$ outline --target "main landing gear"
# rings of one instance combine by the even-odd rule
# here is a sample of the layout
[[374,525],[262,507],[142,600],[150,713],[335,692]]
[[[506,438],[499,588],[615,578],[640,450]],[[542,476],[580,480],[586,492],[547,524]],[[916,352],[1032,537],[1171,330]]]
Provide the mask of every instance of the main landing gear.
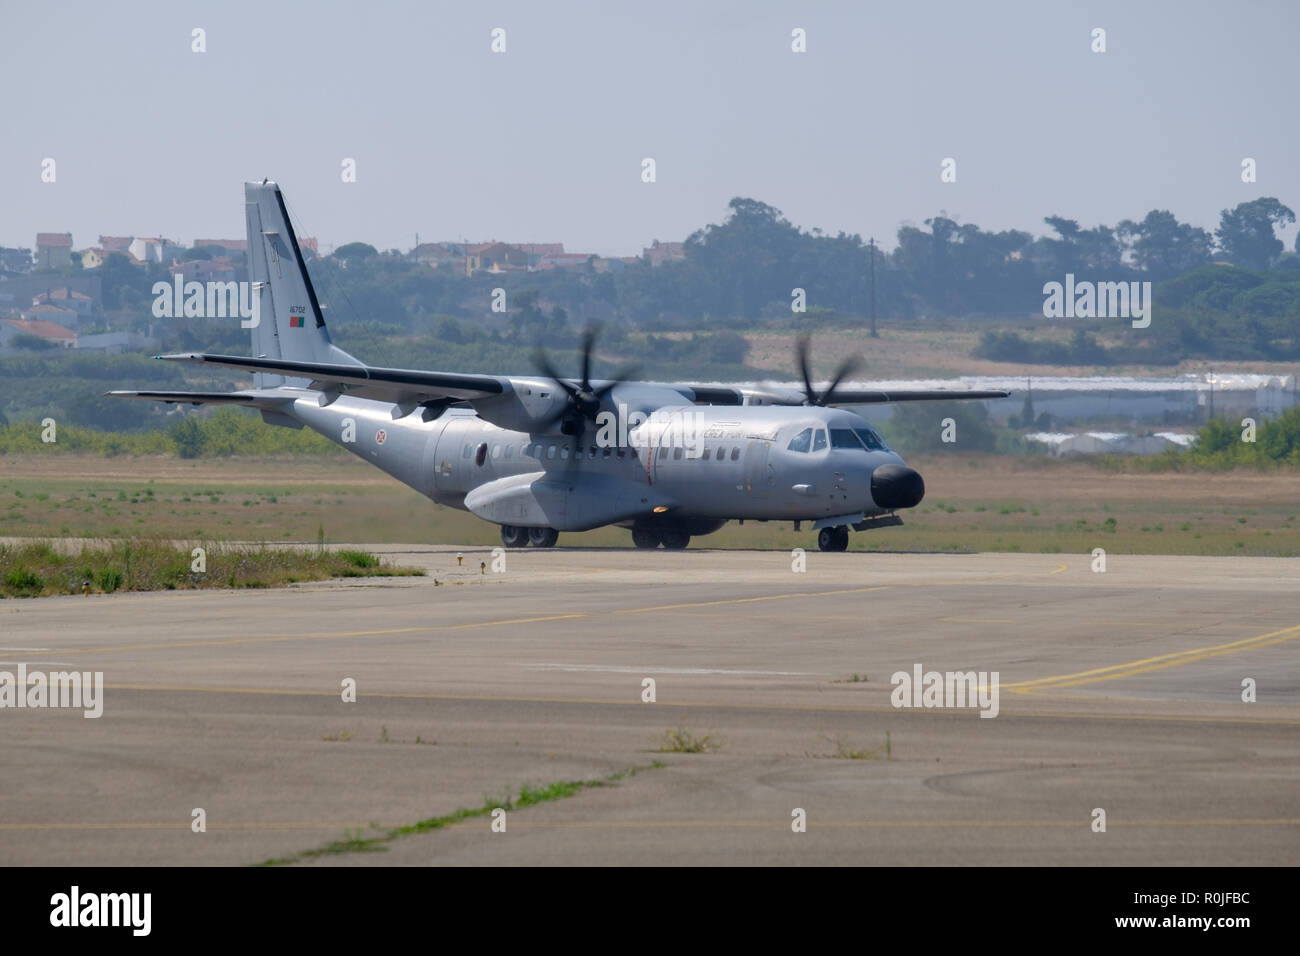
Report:
[[849,527],[845,525],[834,527],[826,527],[821,529],[818,534],[818,546],[821,551],[830,552],[842,552],[847,549],[849,541]]
[[670,529],[662,531],[649,528],[632,528],[632,537],[634,545],[639,549],[653,549],[662,544],[665,549],[672,550],[683,550],[689,545],[690,535],[684,531]]
[[539,527],[527,528],[509,525],[502,525],[500,531],[502,543],[508,548],[521,548],[530,545],[541,548],[549,548],[556,544],[559,532],[553,528]]

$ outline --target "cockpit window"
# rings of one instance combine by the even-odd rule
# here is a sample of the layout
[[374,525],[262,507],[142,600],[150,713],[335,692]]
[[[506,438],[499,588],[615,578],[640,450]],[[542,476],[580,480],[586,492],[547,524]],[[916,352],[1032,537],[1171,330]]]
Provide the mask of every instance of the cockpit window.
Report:
[[806,453],[810,450],[813,428],[806,428],[797,434],[789,443],[787,447],[790,451]]
[[863,446],[851,428],[832,428],[830,431],[831,447],[839,449],[863,450]]
[[827,446],[826,430],[818,428],[815,432],[812,448],[813,451],[824,450]]
[[856,433],[868,450],[874,451],[879,450],[887,450],[887,447],[881,437],[869,427],[859,427],[854,429]]

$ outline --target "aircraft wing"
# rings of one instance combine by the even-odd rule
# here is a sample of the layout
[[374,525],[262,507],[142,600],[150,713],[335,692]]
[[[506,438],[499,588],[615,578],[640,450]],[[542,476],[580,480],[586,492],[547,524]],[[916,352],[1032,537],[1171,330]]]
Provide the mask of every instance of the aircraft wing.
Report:
[[[799,406],[808,403],[805,394],[799,389],[761,385],[753,386],[739,385],[735,386],[674,384],[670,386],[698,405],[725,405],[758,404],[780,406]],[[832,400],[826,403],[831,406],[852,405],[887,404],[907,402],[992,399],[1008,397],[1010,392],[1003,390],[945,389],[923,390],[868,390],[837,387],[833,393]]]
[[887,404],[910,402],[968,400],[1004,398],[1010,395],[1010,391],[998,390],[945,389],[883,391],[836,388],[830,404],[835,406],[846,405]]
[[363,365],[336,364],[199,353],[183,353],[156,357],[162,360],[206,364],[252,372],[268,372],[309,380],[312,388],[325,391],[334,390],[354,396],[396,403],[406,403],[448,399],[461,401],[503,393],[507,379],[488,375],[474,375],[374,367]]

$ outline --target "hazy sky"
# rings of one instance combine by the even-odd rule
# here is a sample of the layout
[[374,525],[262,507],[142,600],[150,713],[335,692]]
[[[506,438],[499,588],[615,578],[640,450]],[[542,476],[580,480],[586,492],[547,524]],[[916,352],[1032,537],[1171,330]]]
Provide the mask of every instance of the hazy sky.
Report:
[[[1269,194],[1300,210],[1299,4],[1294,2],[790,2],[517,3],[441,2],[51,2],[0,0],[0,78],[6,91],[0,165],[0,245],[31,246],[37,231],[72,231],[76,249],[93,244],[100,234],[224,238],[244,236],[241,182],[266,177],[280,181],[301,231],[331,245],[358,239],[386,249],[436,239],[563,241],[568,251],[634,255],[653,239],[677,239],[724,216],[728,199],[742,194],[777,206],[795,224],[892,240],[901,221],[919,222],[939,211],[986,228],[1040,231],[1049,213],[1107,225],[1161,207],[1212,231],[1221,208]],[[957,183],[939,182],[943,158],[957,159]],[[1258,183],[1241,182],[1242,158],[1258,161]],[[791,53],[791,30],[807,30],[807,53]],[[642,158],[656,159],[657,183],[641,182]],[[207,53],[190,52],[194,27],[206,30]],[[1107,53],[1090,51],[1094,27],[1106,29]],[[356,159],[357,182],[340,181],[342,159]],[[41,183],[43,158],[56,159],[57,182]],[[494,27],[506,29],[506,53],[489,50]]]

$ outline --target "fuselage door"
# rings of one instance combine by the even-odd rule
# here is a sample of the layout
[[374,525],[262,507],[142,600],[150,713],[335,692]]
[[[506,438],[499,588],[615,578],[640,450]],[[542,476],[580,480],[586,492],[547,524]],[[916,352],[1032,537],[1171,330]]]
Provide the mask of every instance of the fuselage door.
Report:
[[769,459],[771,443],[765,440],[749,440],[745,453],[745,487],[748,495],[757,498],[767,498],[775,481]]

